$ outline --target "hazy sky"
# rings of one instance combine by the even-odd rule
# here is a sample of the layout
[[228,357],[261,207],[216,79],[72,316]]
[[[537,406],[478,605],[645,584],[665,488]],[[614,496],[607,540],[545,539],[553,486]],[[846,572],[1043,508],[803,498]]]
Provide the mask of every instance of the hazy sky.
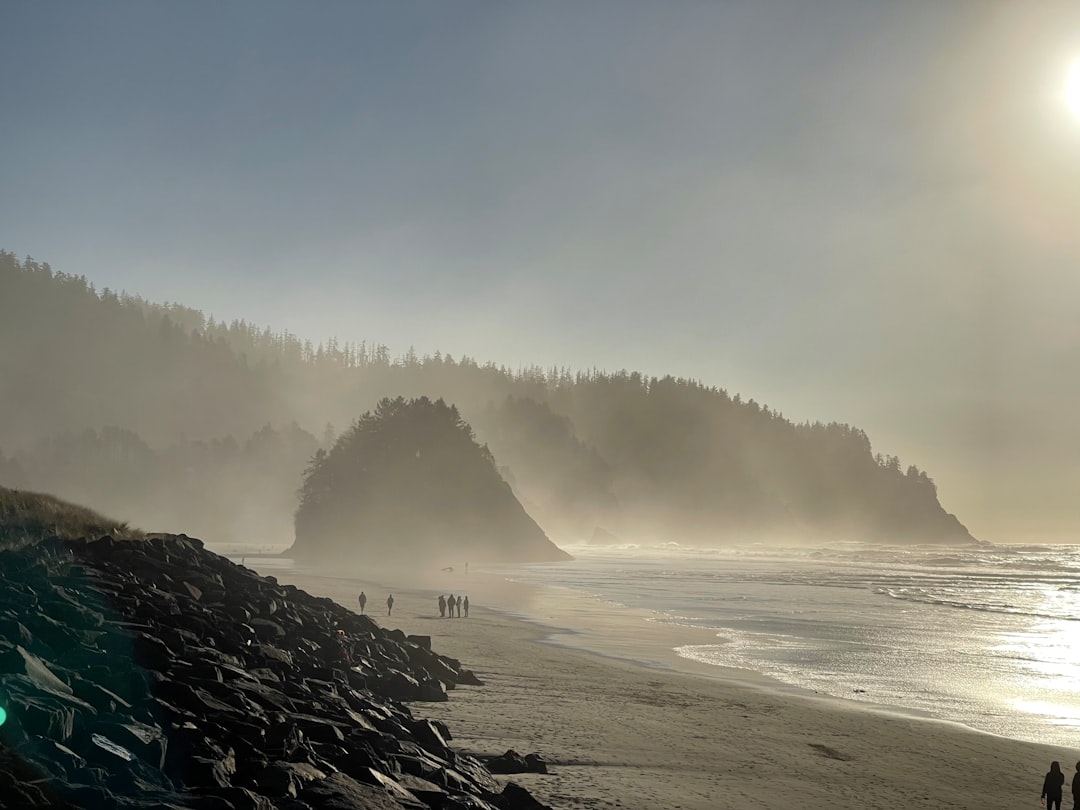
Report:
[[624,368],[694,377],[766,403],[792,418],[848,421],[867,430],[877,449],[927,469],[938,482],[943,503],[984,540],[1080,539],[1080,120],[1063,100],[1066,77],[1080,54],[1080,3],[937,0],[557,2],[98,2],[6,2],[0,10],[0,246],[108,286],[320,339],[328,335],[517,365]]

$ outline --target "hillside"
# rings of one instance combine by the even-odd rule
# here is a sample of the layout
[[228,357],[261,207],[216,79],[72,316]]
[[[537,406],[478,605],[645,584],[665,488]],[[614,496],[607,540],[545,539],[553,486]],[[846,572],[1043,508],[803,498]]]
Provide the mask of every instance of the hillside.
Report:
[[940,505],[932,478],[915,466],[875,453],[865,432],[843,424],[794,424],[779,411],[694,380],[648,377],[638,373],[504,368],[448,355],[391,357],[385,346],[331,343],[315,346],[292,335],[237,322],[225,325],[185,306],[156,304],[95,287],[84,278],[55,272],[47,265],[0,252],[0,484],[44,490],[96,504],[152,529],[181,525],[215,543],[242,537],[288,545],[302,472],[319,448],[330,450],[340,429],[384,397],[425,397],[453,402],[494,456],[494,463],[542,530],[559,542],[587,541],[599,526],[626,539],[713,543],[744,540],[814,541],[853,538],[883,542],[972,543],[964,526]]
[[68,539],[84,537],[98,538],[104,536],[138,538],[143,534],[125,523],[104,516],[85,507],[63,501],[51,495],[13,490],[0,486],[0,548],[18,548],[25,545],[32,545],[46,538],[55,537]]
[[419,559],[436,566],[461,561],[489,562],[562,560],[570,558],[550,541],[523,508],[497,470],[489,450],[477,444],[472,431],[453,406],[423,397],[407,401],[402,398],[381,400],[374,412],[367,412],[326,452],[320,450],[305,474],[296,517],[296,542],[289,552],[292,557],[338,562],[350,558],[414,567]]

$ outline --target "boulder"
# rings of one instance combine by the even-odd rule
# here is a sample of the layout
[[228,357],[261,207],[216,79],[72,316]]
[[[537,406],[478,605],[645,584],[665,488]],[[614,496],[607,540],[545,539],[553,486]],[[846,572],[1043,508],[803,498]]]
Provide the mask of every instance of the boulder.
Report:
[[[10,713],[0,732],[0,803],[29,808],[101,807],[203,809],[436,808],[491,810],[512,801],[525,808],[528,792],[502,790],[479,760],[452,750],[450,730],[442,723],[415,717],[405,701],[447,700],[446,690],[460,683],[480,683],[460,662],[433,652],[430,638],[381,629],[372,619],[247,570],[209,552],[190,537],[159,535],[147,540],[54,541],[0,553],[0,702]],[[351,650],[351,662],[341,660],[341,649]],[[541,759],[526,763],[537,773]]]
[[491,772],[498,774],[531,773],[548,774],[546,762],[539,754],[534,753],[523,756],[511,749],[500,756],[488,759],[485,763]]

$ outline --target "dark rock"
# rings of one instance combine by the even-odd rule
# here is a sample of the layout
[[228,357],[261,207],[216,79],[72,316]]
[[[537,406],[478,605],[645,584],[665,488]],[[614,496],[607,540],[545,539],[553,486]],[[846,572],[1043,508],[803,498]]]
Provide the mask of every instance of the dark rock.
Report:
[[299,798],[320,810],[398,810],[405,807],[409,810],[428,810],[428,806],[423,803],[389,777],[371,770],[371,782],[362,783],[351,777],[341,773],[333,774],[325,779],[307,784]]
[[8,704],[8,711],[15,715],[25,733],[29,735],[39,735],[61,743],[70,739],[74,731],[76,714],[73,706],[64,704],[61,700],[45,695],[39,696],[13,695]]
[[236,771],[235,761],[232,757],[212,758],[194,756],[187,759],[187,765],[183,780],[183,785],[190,788],[207,787],[227,787],[231,785],[231,777]]
[[201,589],[186,581],[183,581],[182,585],[188,594],[196,601],[202,599],[203,593]]
[[374,679],[368,679],[375,691],[397,700],[406,701],[420,699],[421,687],[417,679],[405,673],[395,670],[390,670],[384,674]]
[[79,635],[50,615],[38,614],[31,614],[25,618],[25,624],[35,641],[39,641],[49,647],[52,652],[61,653],[70,649],[80,643]]
[[255,775],[254,781],[262,793],[271,797],[290,798],[296,799],[307,783],[326,778],[327,774],[313,766],[303,763],[298,763],[277,761],[267,765]]
[[161,639],[147,632],[138,632],[133,635],[132,653],[137,664],[147,669],[163,673],[168,672],[174,657],[174,653],[169,648]]
[[420,685],[420,692],[417,698],[418,701],[435,702],[446,702],[449,698],[443,685],[438,679],[428,678],[423,681]]
[[[75,784],[65,788],[62,795],[72,806],[80,808],[110,808],[117,807],[119,803],[117,797],[110,791],[103,787],[92,785]],[[51,804],[37,805],[12,803],[12,807],[51,807]]]
[[115,693],[98,683],[86,680],[81,677],[74,677],[71,682],[71,687],[75,696],[92,706],[100,713],[110,713],[122,710],[130,710],[133,706]]
[[34,761],[47,768],[52,773],[65,777],[77,773],[87,766],[86,760],[64,744],[52,740],[42,739],[29,743],[23,751],[30,750],[34,752]]
[[486,761],[488,769],[493,773],[502,774],[529,773],[548,774],[546,762],[539,754],[533,753],[523,756],[511,749],[499,757],[491,758]]
[[496,806],[500,810],[552,810],[549,806],[537,801],[526,789],[512,782],[507,784],[495,802]]
[[530,773],[547,774],[548,772],[546,761],[538,754],[532,753],[525,756],[525,762]]
[[111,792],[119,795],[138,796],[157,791],[167,792],[174,790],[174,785],[161,770],[137,759],[129,761],[117,762],[111,769],[105,781],[105,787]]
[[289,667],[293,666],[293,660],[291,655],[287,652],[276,647],[266,644],[258,644],[252,646],[250,650],[249,657],[256,660],[260,663],[276,663]]
[[402,774],[394,778],[397,783],[429,807],[441,807],[444,803],[448,792],[440,786],[423,778],[407,774]]
[[22,659],[22,666],[17,672],[25,673],[26,677],[38,687],[58,695],[73,695],[73,691],[70,685],[55,674],[49,667],[46,662],[31,653],[21,646],[16,646],[15,650]]
[[529,768],[524,757],[512,749],[506,751],[503,755],[486,760],[486,765],[491,772],[497,774],[511,774],[528,772]]
[[445,796],[440,805],[433,805],[433,807],[437,806],[440,810],[499,810],[492,804],[467,793],[460,793]]
[[348,727],[331,719],[306,714],[294,713],[289,715],[291,721],[295,723],[305,738],[318,742],[327,743],[334,743],[343,742],[345,738],[344,730]]
[[117,721],[100,720],[93,725],[94,730],[132,753],[140,759],[158,769],[164,768],[167,746],[167,739],[162,729],[129,719]]
[[277,622],[262,618],[254,618],[249,623],[258,638],[265,642],[273,642],[284,637],[286,634],[285,629]]
[[408,727],[418,742],[426,748],[437,753],[445,752],[448,747],[447,741],[443,736],[442,732],[445,727],[440,728],[434,721],[423,719],[412,722]]
[[204,797],[215,797],[223,800],[234,810],[277,810],[275,804],[269,799],[245,788],[237,787],[224,787],[220,788],[198,788],[193,792]]
[[[446,724],[414,717],[404,701],[445,700],[447,688],[478,681],[457,660],[433,653],[429,637],[382,629],[367,617],[229,563],[187,537],[159,535],[142,542],[101,539],[90,542],[57,540],[16,551],[0,551],[0,703],[10,710],[0,745],[0,805],[36,807],[185,808],[192,810],[351,807],[492,809],[507,796],[479,761],[452,751]],[[2,751],[9,750],[23,768],[6,768]]]

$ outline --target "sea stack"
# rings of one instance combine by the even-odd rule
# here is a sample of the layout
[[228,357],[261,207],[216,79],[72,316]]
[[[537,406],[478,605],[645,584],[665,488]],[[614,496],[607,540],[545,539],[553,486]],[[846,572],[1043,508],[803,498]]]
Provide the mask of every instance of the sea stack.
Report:
[[319,451],[305,475],[295,522],[296,538],[289,555],[311,561],[355,561],[366,565],[439,567],[460,562],[538,562],[570,559],[569,555],[554,545],[522,506],[497,469],[491,451],[477,443],[472,430],[452,405],[425,397],[383,399],[373,412],[364,413],[328,452]]

